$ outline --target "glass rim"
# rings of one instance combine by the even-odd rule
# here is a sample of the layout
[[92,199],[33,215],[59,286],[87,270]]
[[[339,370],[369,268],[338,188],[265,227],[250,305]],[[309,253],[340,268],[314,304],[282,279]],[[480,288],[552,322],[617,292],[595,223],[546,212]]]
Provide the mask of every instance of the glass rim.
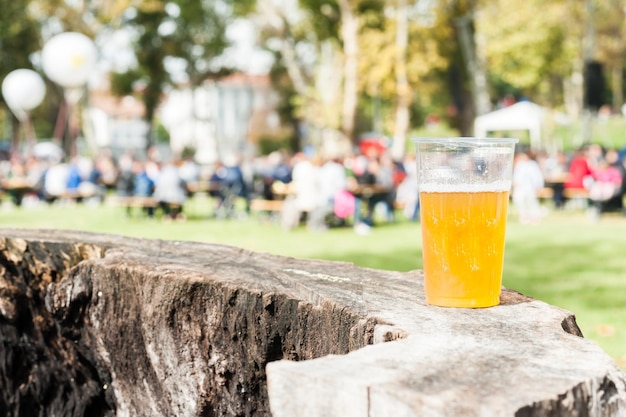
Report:
[[421,143],[430,144],[441,143],[445,144],[450,143],[457,143],[480,144],[515,144],[519,142],[519,139],[515,138],[500,138],[478,137],[415,137],[411,139],[414,143]]

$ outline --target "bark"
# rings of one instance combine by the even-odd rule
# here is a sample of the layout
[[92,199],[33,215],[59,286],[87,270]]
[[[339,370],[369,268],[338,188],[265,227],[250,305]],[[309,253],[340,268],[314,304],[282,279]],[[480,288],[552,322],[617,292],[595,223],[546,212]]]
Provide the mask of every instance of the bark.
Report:
[[402,160],[405,154],[406,146],[406,136],[409,130],[410,118],[409,107],[412,101],[412,90],[408,82],[407,71],[406,52],[408,44],[408,21],[406,0],[399,0],[397,5],[396,14],[397,27],[396,40],[396,62],[395,69],[397,98],[395,114],[395,121],[393,139],[391,154],[394,159],[398,161]]
[[341,130],[345,137],[354,140],[354,132],[356,112],[358,101],[358,52],[359,54],[358,41],[359,19],[350,5],[350,0],[340,0],[339,4],[341,12],[341,35],[343,43],[344,60],[344,80]]
[[624,103],[623,88],[623,71],[620,60],[620,65],[615,65],[610,68],[611,77],[612,103],[612,107],[614,111],[621,113],[621,108]]

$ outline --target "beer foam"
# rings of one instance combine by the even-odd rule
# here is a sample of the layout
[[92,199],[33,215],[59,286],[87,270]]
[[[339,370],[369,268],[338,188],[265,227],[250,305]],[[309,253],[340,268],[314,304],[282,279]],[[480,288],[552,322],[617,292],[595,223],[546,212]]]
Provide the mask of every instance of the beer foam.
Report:
[[510,191],[511,187],[511,180],[501,180],[487,183],[457,184],[449,183],[445,184],[437,183],[424,183],[419,185],[420,192],[440,193],[449,192],[499,192]]

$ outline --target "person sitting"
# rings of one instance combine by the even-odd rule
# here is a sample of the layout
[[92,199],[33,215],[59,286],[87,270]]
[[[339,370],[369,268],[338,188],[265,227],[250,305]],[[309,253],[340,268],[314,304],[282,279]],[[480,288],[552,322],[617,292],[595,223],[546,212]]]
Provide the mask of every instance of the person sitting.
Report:
[[587,147],[582,147],[576,151],[569,165],[567,179],[564,185],[566,190],[587,190],[587,182],[590,180],[592,173],[587,154]]
[[[148,175],[145,168],[145,165],[142,161],[136,160],[133,164],[132,170],[133,174],[133,197],[145,198],[152,197],[155,185],[153,180]],[[143,210],[147,216],[151,218],[154,217],[154,208],[152,204],[143,206]]]
[[294,164],[292,174],[292,185],[293,193],[289,194],[285,200],[281,214],[281,223],[283,227],[288,230],[292,229],[298,226],[304,214],[307,216],[307,225],[309,229],[314,230],[319,226],[315,222],[316,217],[311,215],[318,205],[320,200],[319,185],[319,170],[321,163],[318,157],[310,157],[301,152],[294,155]]
[[624,170],[616,150],[610,150],[606,152],[604,161],[592,170],[593,181],[589,188],[589,195],[595,216],[607,211],[621,211],[623,208],[623,194]]
[[235,217],[235,203],[237,198],[241,197],[245,199],[246,203],[246,213],[250,213],[250,200],[247,185],[241,168],[234,157],[226,157],[223,162],[218,162],[215,170],[210,179],[212,186],[212,190],[210,194],[217,199],[216,217],[229,218]]
[[155,183],[154,196],[159,206],[167,219],[176,220],[184,220],[183,207],[187,199],[187,190],[184,182],[180,176],[178,166],[172,161],[165,163],[159,173]]
[[319,201],[317,205],[310,214],[311,218],[309,225],[313,230],[320,231],[327,229],[331,225],[344,225],[347,215],[342,215],[340,210],[335,210],[339,203],[334,200],[343,192],[348,193],[347,188],[348,188],[347,177],[345,169],[338,158],[327,158],[321,165],[318,171],[318,191]]
[[[371,186],[373,191],[355,196],[357,207],[355,210],[355,229],[358,234],[368,234],[368,229],[374,226],[374,213],[375,209],[379,203],[384,205],[388,221],[394,221],[394,203],[395,199],[394,182],[394,174],[397,169],[397,166],[388,154],[384,153],[379,156],[368,155],[364,171],[360,173],[356,173],[356,181],[361,186]],[[359,208],[361,200],[365,200],[365,213],[361,215]]]
[[122,197],[129,197],[133,195],[134,184],[133,163],[133,157],[129,154],[124,154],[120,156],[118,163],[118,173],[115,184],[116,195]]
[[537,194],[544,185],[544,177],[539,165],[532,157],[530,153],[526,151],[519,151],[515,157],[512,180],[512,201],[517,213],[520,223],[525,224],[538,224],[543,214]]
[[44,174],[43,189],[45,194],[45,198],[48,203],[51,203],[61,199],[66,192],[69,175],[69,169],[67,164],[63,162],[57,162],[51,164]]

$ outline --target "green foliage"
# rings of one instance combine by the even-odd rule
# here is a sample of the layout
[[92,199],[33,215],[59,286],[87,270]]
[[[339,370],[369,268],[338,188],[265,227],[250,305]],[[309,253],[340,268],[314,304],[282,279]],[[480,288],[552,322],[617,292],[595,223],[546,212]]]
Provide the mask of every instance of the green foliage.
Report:
[[[361,76],[360,80],[362,93],[374,97],[378,96],[385,108],[393,109],[396,101],[397,89],[395,76],[397,23],[395,17],[379,14],[380,24],[364,27],[361,34],[361,47],[360,62]],[[411,90],[415,92],[414,97],[417,102],[415,109],[431,105],[435,99],[442,98],[438,86],[443,81],[439,74],[445,78],[445,69],[448,63],[439,46],[440,41],[448,45],[448,39],[444,42],[439,39],[446,31],[442,31],[440,27],[432,28],[425,25],[419,20],[409,20],[409,46],[407,52],[407,64],[408,76]],[[393,131],[393,111],[386,111],[385,131]],[[449,100],[445,82],[443,86],[446,93],[443,97],[447,104]],[[420,120],[413,120],[414,125],[420,124]]]
[[307,13],[308,19],[308,23],[319,40],[330,39],[339,39],[339,26],[341,18],[341,14],[338,2],[331,0],[299,0],[300,7]]
[[259,138],[257,145],[257,153],[260,155],[267,155],[275,151],[284,150],[293,150],[291,145],[293,141],[289,135],[284,137],[263,137]]
[[[521,2],[514,0],[443,0],[410,2],[406,63],[409,86],[397,92],[396,69],[400,67],[396,48],[397,32],[396,9],[404,2],[376,0],[298,0],[299,21],[273,2],[259,3],[253,0],[227,0],[218,2],[202,0],[126,0],[69,2],[62,0],[0,0],[0,78],[15,68],[32,68],[30,57],[42,47],[41,28],[79,31],[93,38],[101,32],[123,27],[135,36],[138,66],[125,74],[112,74],[112,88],[117,95],[131,94],[134,86],[140,86],[148,122],[152,121],[165,87],[172,83],[163,62],[172,57],[184,62],[191,86],[198,86],[208,78],[216,79],[233,72],[227,65],[216,66],[217,59],[229,45],[225,35],[230,24],[239,17],[263,21],[265,8],[275,6],[266,16],[263,39],[269,49],[280,38],[283,47],[276,47],[276,68],[273,87],[283,96],[279,108],[282,122],[291,126],[303,120],[316,128],[343,128],[342,109],[345,76],[342,30],[342,13],[349,9],[358,20],[359,61],[358,74],[360,100],[357,117],[357,133],[371,129],[373,117],[382,118],[382,133],[393,132],[395,111],[401,97],[411,97],[412,127],[419,128],[427,114],[435,114],[466,134],[474,116],[470,77],[460,44],[461,22],[468,22],[469,32],[477,35],[472,44],[485,53],[490,93],[493,103],[507,93],[526,97],[545,106],[571,109],[577,93],[566,89],[581,70],[586,22],[595,30],[594,57],[604,64],[608,87],[606,95],[618,107],[624,96],[625,13],[622,0],[592,1],[593,10],[585,10],[585,2],[532,0]],[[51,93],[37,115],[36,126],[41,135],[50,136],[58,109],[58,91]],[[566,144],[576,142],[568,128],[555,128],[555,140]],[[288,67],[285,52],[292,52],[296,67]],[[300,75],[301,85],[294,85],[294,74]],[[373,99],[379,104],[375,112],[371,106]]]
[[115,72],[110,75],[111,93],[119,97],[130,95],[134,94],[134,86],[135,82],[141,78],[140,72],[136,70],[130,70],[123,73],[117,73]]
[[195,155],[196,153],[196,149],[192,147],[188,146],[185,146],[182,151],[180,157],[184,160],[192,159]]
[[[606,148],[620,149],[626,146],[626,137],[623,135],[626,130],[626,120],[622,117],[613,117],[608,119],[603,119],[593,118],[591,121],[591,135],[590,142],[599,144]],[[546,142],[553,145],[558,149],[571,150],[579,148],[583,144],[582,129],[582,120],[577,120],[567,125],[556,125],[546,132]]]
[[626,34],[626,27],[624,23],[626,19],[626,10],[622,1],[599,1],[595,3],[596,38],[597,51],[598,59],[612,67],[616,66],[622,69],[626,48],[626,43],[624,39]]
[[158,123],[153,131],[153,135],[154,143],[157,144],[168,144],[170,139],[170,136],[168,130],[160,123]]
[[[297,97],[294,87],[290,80],[286,70],[283,66],[275,65],[270,70],[270,78],[274,90],[281,98],[278,102],[275,110],[279,116],[282,125],[292,127],[291,139],[287,140],[285,148],[295,152],[300,150],[300,142],[299,132],[296,127],[300,120],[297,114],[293,100]],[[274,147],[274,138],[268,138],[267,143],[268,147],[266,148],[264,144],[258,143],[259,151],[263,154],[270,153],[266,150]]]
[[208,78],[215,75],[215,69],[211,64],[211,60],[220,55],[229,44],[226,38],[226,29],[231,20],[232,15],[220,12],[218,3],[199,0],[176,0],[170,3],[178,5],[180,11],[178,15],[169,17],[176,26],[176,30],[172,33],[169,45],[169,55],[183,59],[187,65],[187,70],[192,85],[199,85]]
[[231,5],[233,13],[236,16],[243,17],[252,15],[256,10],[257,4],[257,0],[236,0],[238,1],[233,1]]
[[[0,83],[11,72],[17,69],[34,69],[29,57],[42,47],[41,36],[39,23],[29,11],[29,0],[0,0]],[[9,118],[3,118],[3,127],[1,140],[12,139],[16,144],[19,137],[19,129],[11,130],[19,126],[13,114],[5,103],[4,98],[0,94],[0,101],[3,105],[4,112]]]
[[518,98],[524,95],[524,92],[519,88],[503,79],[496,73],[491,73],[489,77],[490,91],[490,96],[495,99],[504,97],[509,94],[513,95],[514,97]]
[[167,55],[167,39],[159,34],[159,28],[167,18],[163,2],[156,1],[146,4],[136,10],[136,16],[126,23],[135,28],[139,34],[135,44],[135,52],[139,66],[136,72],[132,72],[126,75],[140,74],[144,85],[142,97],[146,111],[145,118],[151,126],[157,108],[160,102],[163,89],[170,80],[169,75],[165,68],[164,60]]
[[25,68],[33,68],[32,63],[30,61],[30,55],[41,48],[41,41],[40,28],[39,24],[28,11],[28,6],[30,2],[26,0],[0,0],[0,79],[4,79],[7,74],[16,69]]
[[578,14],[579,10],[568,1],[562,0],[547,2],[540,0],[534,0],[521,3],[513,0],[499,0],[495,2],[486,2],[478,21],[478,30],[484,38],[489,70],[493,79],[498,79],[521,91],[527,96],[546,104],[561,104],[563,99],[562,81],[570,75],[580,54],[580,42],[582,23]]
[[[226,37],[226,28],[232,16],[231,2],[218,3],[199,0],[176,0],[168,2],[160,0],[150,0],[139,3],[125,23],[126,26],[131,27],[138,33],[134,46],[138,67],[123,74],[117,74],[112,77],[112,87],[115,93],[120,95],[129,94],[139,81],[142,85],[141,97],[146,109],[145,118],[151,127],[166,86],[172,84],[171,74],[166,70],[165,61],[168,57],[182,59],[186,64],[186,72],[193,87],[198,86],[209,77],[217,78],[230,72],[221,68],[216,69],[212,64],[212,60],[223,52],[228,45]],[[239,12],[251,10],[252,6],[250,0],[241,3],[235,8]],[[146,145],[151,146],[150,139]]]

